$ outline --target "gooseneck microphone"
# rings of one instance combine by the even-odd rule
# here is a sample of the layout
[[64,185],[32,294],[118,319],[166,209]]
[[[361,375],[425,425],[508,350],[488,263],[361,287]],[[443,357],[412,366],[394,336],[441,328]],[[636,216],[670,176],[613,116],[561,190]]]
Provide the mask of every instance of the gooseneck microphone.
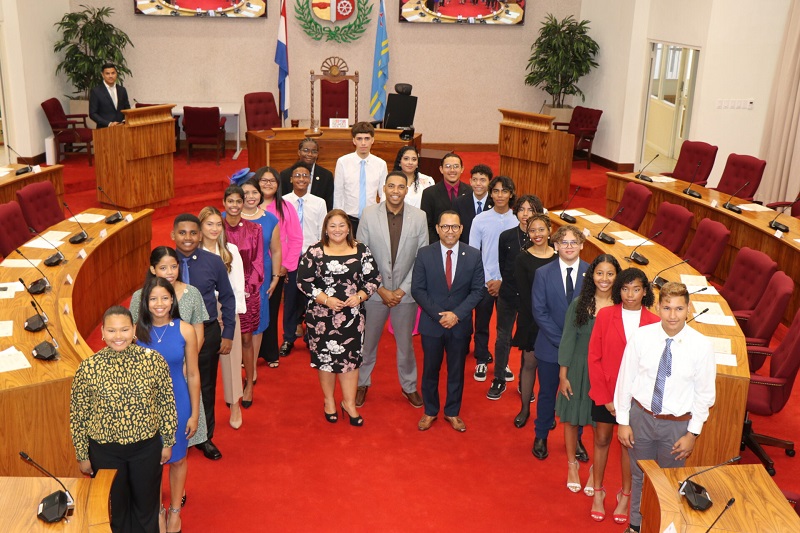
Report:
[[709,533],[717,522],[722,516],[735,502],[735,498],[732,497],[727,503],[725,507],[720,513],[717,517],[712,523],[706,531],[705,533]]
[[115,224],[121,221],[123,217],[120,210],[118,206],[104,190],[102,187],[98,186],[97,188],[109,201],[116,209],[116,213],[108,216],[104,221],[108,224]]
[[731,200],[740,192],[750,184],[750,181],[748,181],[743,185],[734,193],[731,196],[728,200],[723,206],[726,209],[741,215],[742,211],[741,208],[737,206],[730,204]]
[[570,224],[576,223],[576,218],[566,213],[567,208],[570,204],[581,188],[579,185],[575,190],[573,194],[569,199],[565,205],[559,218]]
[[777,222],[778,216],[784,212],[788,208],[792,207],[800,200],[800,196],[792,202],[792,203],[788,205],[783,207],[781,211],[780,210],[769,224],[769,227],[780,231],[783,233],[789,233],[789,228],[785,225]]
[[643,181],[652,183],[654,181],[650,177],[643,174],[643,173],[659,156],[659,154],[656,154],[640,171],[635,177],[640,180]]
[[[46,291],[50,286],[49,281],[44,273],[27,257],[23,254],[19,248],[15,249],[15,251],[36,269],[43,277],[35,281],[29,286],[27,286],[27,291],[31,294],[40,294]],[[19,280],[25,287],[25,284],[21,277]]]
[[32,350],[33,357],[37,359],[49,361],[54,360],[58,355],[57,350],[59,346],[57,341],[48,327],[47,322],[44,323],[44,328],[52,341],[52,343],[46,340],[36,345]]
[[39,505],[37,517],[46,522],[51,523],[58,522],[67,516],[71,516],[74,511],[74,502],[73,498],[62,482],[56,477],[28,456],[23,450],[18,453],[24,460],[32,464],[39,470],[55,480],[63,489],[63,491],[57,491],[44,498]]
[[614,215],[606,224],[601,230],[596,237],[599,240],[604,243],[611,245],[615,244],[616,241],[614,237],[611,236],[604,233],[604,231],[609,224],[614,221],[619,214],[624,211],[624,207],[620,207],[618,211]]
[[693,317],[686,321],[686,325],[687,324],[693,321],[698,318],[702,315],[708,312],[709,312],[710,309],[709,308],[705,308],[700,312],[693,316]]
[[689,293],[689,296],[708,290],[708,286],[705,286],[691,293]]
[[26,331],[35,332],[41,331],[45,326],[47,319],[46,315],[40,313],[35,301],[31,300],[31,304],[36,314],[32,316],[25,320],[24,324],[24,328]]
[[32,166],[29,160],[21,155],[7,143],[6,145],[18,158],[23,160],[23,162],[28,166],[18,169],[15,173],[15,175],[18,176],[32,171]]
[[690,507],[695,510],[705,511],[712,506],[712,502],[705,488],[691,480],[691,478],[728,464],[741,460],[741,456],[736,456],[724,462],[695,473],[686,478],[679,486],[679,493],[685,497]]
[[87,240],[88,235],[84,228],[79,221],[66,202],[62,202],[64,206],[69,212],[72,217],[81,229],[81,232],[69,238],[69,242],[72,244],[78,244]]
[[65,265],[68,261],[65,258],[64,254],[60,250],[60,249],[53,244],[37,231],[33,227],[29,226],[30,232],[35,234],[54,249],[56,250],[56,254],[54,254],[44,260],[44,264],[47,266],[56,266],[64,261]]
[[702,161],[698,161],[698,162],[688,187],[681,192],[697,199],[701,198],[701,194],[698,192],[691,189],[692,185],[693,185],[696,178],[698,172],[702,164]]
[[661,235],[664,231],[659,231],[651,237],[647,238],[634,248],[626,259],[631,260],[636,263],[641,265],[645,265],[649,264],[649,260],[641,254],[635,251],[640,247],[646,243],[656,238]]
[[651,283],[658,288],[661,289],[662,286],[669,281],[659,275],[666,271],[681,265],[685,263],[689,263],[689,259],[685,259],[685,260],[665,268],[658,272]]

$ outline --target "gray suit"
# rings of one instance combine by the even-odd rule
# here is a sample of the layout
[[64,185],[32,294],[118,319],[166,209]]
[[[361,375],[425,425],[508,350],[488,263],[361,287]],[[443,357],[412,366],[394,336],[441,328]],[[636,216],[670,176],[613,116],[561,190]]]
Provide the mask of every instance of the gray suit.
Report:
[[400,303],[392,308],[387,307],[376,291],[365,304],[366,318],[362,366],[359,370],[359,386],[371,386],[371,374],[376,362],[378,344],[388,318],[390,316],[397,347],[397,364],[399,381],[404,392],[410,393],[417,391],[417,367],[412,341],[412,335],[418,307],[411,295],[411,278],[417,251],[428,244],[427,219],[423,211],[407,204],[404,206],[402,230],[398,246],[395,263],[391,262],[390,238],[386,205],[385,201],[367,208],[362,212],[357,234],[357,240],[366,244],[372,253],[382,277],[381,286],[389,290],[402,289],[405,293]]

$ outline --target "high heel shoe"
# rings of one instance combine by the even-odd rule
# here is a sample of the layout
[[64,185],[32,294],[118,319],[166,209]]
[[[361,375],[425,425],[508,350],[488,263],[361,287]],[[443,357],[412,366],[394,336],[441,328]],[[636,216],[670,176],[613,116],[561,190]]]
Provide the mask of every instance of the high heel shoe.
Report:
[[[178,515],[181,511],[180,507],[176,509],[174,508],[173,508],[170,504],[169,509],[170,516],[174,515]],[[178,531],[174,532],[169,532],[169,531],[166,533],[181,533],[181,532],[180,528]]]
[[[248,409],[252,406],[253,402],[253,400],[251,396],[251,400],[244,400],[244,398],[242,398],[241,405],[244,409]],[[255,383],[255,381],[253,381],[253,386]],[[244,388],[246,388],[246,383]]]
[[[593,511],[595,510],[590,511],[590,516],[594,521],[598,522],[602,522],[605,518],[605,507],[602,512],[600,511]],[[606,492],[603,486],[598,489],[594,489],[595,493],[599,492],[603,492],[603,507],[604,503],[606,494]]]
[[341,407],[343,416],[346,415],[348,416],[351,426],[355,426],[359,427],[363,426],[363,417],[360,416],[356,417],[352,417],[346,410],[342,402],[340,405]]
[[[571,482],[567,481],[566,485],[569,490],[574,493],[578,493],[581,489],[581,485],[580,482]],[[579,471],[580,464],[576,461],[568,461],[568,465],[571,466],[575,465]]]
[[242,415],[240,406],[238,402],[233,403],[235,404],[231,404],[231,407],[229,423],[232,428],[237,430],[241,427],[242,423]]
[[328,413],[323,410],[324,416],[326,420],[330,423],[337,423],[338,421],[338,413],[334,412],[335,413]]
[[587,483],[583,490],[584,494],[588,497],[593,497],[595,492],[593,484],[593,466],[592,464],[589,469],[589,480],[592,480],[591,482],[587,481]]
[[[624,524],[628,521],[628,517],[627,513],[625,514],[613,514],[612,517],[615,523],[620,524]],[[622,496],[630,498],[631,493],[625,493],[621,488],[617,494],[617,504],[619,504]]]
[[529,410],[527,413],[521,412],[514,418],[514,424],[516,428],[523,428],[526,424],[530,415]]

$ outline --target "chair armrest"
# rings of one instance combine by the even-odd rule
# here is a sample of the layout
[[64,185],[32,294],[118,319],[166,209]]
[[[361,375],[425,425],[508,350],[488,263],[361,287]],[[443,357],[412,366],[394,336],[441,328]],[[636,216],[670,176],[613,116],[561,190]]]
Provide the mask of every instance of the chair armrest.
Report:
[[747,352],[749,357],[755,355],[755,356],[770,357],[773,355],[774,351],[766,345],[762,347],[758,347],[748,348]]
[[578,128],[577,131],[583,136],[594,136],[597,130],[597,128]]
[[220,117],[220,123],[219,121],[220,128],[224,127],[226,123],[227,117]]
[[564,127],[568,129],[569,125],[569,123],[561,122],[556,122],[552,123],[553,130],[554,129],[558,130],[560,127]]
[[757,347],[767,347],[769,344],[769,339],[759,338],[754,338],[746,337],[746,344],[749,348],[750,346]]
[[766,207],[773,209],[784,207],[784,208],[789,206],[793,203],[788,201],[786,202],[775,202],[766,204]]
[[753,310],[741,310],[737,311],[734,311],[733,314],[737,321],[745,321],[749,320],[753,313]]
[[787,381],[785,378],[778,378],[766,376],[761,376],[757,374],[751,374],[750,383],[752,385],[756,385],[772,387],[782,387],[786,385]]

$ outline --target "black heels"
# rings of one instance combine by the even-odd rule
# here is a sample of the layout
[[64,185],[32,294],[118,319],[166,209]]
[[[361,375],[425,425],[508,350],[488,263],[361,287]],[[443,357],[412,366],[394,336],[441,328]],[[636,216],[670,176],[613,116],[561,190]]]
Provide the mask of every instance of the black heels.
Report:
[[340,405],[342,410],[342,416],[346,415],[349,419],[351,427],[352,426],[360,427],[363,426],[363,417],[359,416],[357,417],[353,417],[349,415],[344,406],[342,402]]
[[520,412],[514,419],[514,424],[516,428],[523,428],[526,424],[530,415],[530,411],[526,412]]
[[[241,405],[244,409],[248,409],[252,406],[253,402],[253,400],[252,399],[248,401],[247,401],[242,398]],[[247,384],[245,381],[245,384],[243,388],[246,388]],[[254,385],[255,384],[255,380],[254,379],[253,384]]]
[[328,413],[323,410],[324,416],[328,423],[337,423],[338,421],[338,413],[334,412],[335,413]]

